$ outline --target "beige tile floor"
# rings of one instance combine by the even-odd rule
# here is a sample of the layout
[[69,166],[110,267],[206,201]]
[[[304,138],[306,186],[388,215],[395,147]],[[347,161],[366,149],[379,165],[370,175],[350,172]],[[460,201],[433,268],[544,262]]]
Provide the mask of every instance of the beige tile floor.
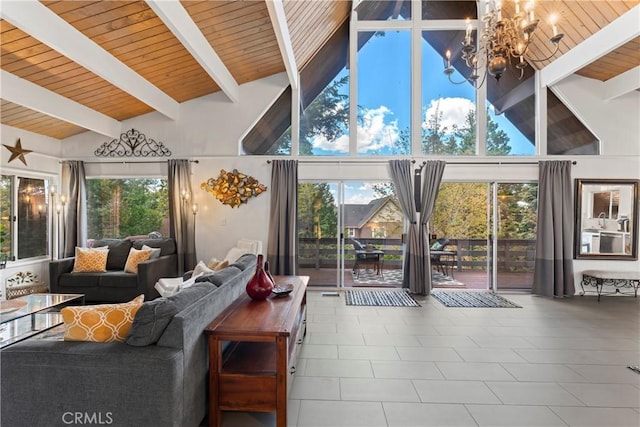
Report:
[[[326,297],[313,290],[308,293],[308,330],[290,393],[288,419],[289,426],[547,426],[640,426],[640,375],[626,367],[640,364],[640,300],[628,296],[603,298],[601,302],[590,296],[556,300],[521,294],[501,294],[524,308],[446,308],[433,298],[417,298],[423,307],[354,307],[345,305],[344,297]],[[274,414],[236,413],[226,412],[223,427],[270,427],[275,425]]]

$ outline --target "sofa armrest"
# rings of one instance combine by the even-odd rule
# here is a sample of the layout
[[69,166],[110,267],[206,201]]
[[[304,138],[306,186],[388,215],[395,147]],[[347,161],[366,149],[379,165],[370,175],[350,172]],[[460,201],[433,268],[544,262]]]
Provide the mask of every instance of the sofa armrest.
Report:
[[[0,383],[1,415],[3,425],[18,427],[45,426],[63,426],[71,424],[72,416],[65,413],[86,412],[100,415],[103,423],[118,426],[132,426],[153,425],[174,426],[181,425],[183,410],[181,403],[183,390],[183,355],[181,350],[152,346],[134,348],[122,343],[100,343],[55,341],[34,339],[3,349],[0,363],[3,377]],[[51,394],[42,390],[56,390]]]
[[49,266],[49,280],[50,278],[49,288],[52,293],[62,293],[59,286],[59,278],[62,274],[69,273],[73,270],[74,262],[76,257],[70,257],[57,260],[50,261]]
[[142,262],[138,265],[138,288],[145,293],[145,300],[151,300],[160,296],[156,289],[154,287],[157,281],[161,278],[169,278],[178,276],[177,267],[177,254],[172,254],[170,255],[162,256],[156,259]]

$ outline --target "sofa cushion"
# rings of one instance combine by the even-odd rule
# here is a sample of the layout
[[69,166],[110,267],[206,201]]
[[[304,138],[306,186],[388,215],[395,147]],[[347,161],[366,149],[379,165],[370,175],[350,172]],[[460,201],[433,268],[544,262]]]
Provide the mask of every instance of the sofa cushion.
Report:
[[94,249],[90,248],[85,248],[75,247],[75,258],[72,272],[82,273],[93,272],[106,272],[107,259],[109,251],[105,248],[98,248]]
[[108,272],[97,275],[98,277],[97,285],[101,287],[127,288],[131,287],[136,289],[138,280],[137,275],[132,273],[127,273],[123,271],[108,271]]
[[137,249],[142,249],[142,246],[146,245],[152,248],[160,248],[161,250],[160,256],[170,255],[176,253],[176,249],[175,240],[171,238],[162,238],[158,239],[149,239],[137,240],[133,242],[133,247]]
[[109,254],[107,260],[107,270],[124,270],[125,265],[132,245],[131,241],[124,239],[103,239],[97,240],[92,244],[94,248],[107,246],[109,249]]
[[97,287],[101,276],[108,273],[95,274],[97,273],[64,273],[59,276],[58,286],[62,288],[71,287]]
[[84,341],[101,342],[124,341],[128,334],[137,312],[144,300],[143,294],[126,303],[118,304],[104,304],[89,306],[69,306],[61,309],[65,330],[64,341]]
[[241,272],[238,268],[233,266],[230,266],[219,271],[216,271],[208,275],[204,275],[196,279],[196,283],[208,282],[218,286],[221,286],[232,278],[241,273]]
[[138,274],[138,264],[145,261],[149,260],[151,254],[151,250],[145,250],[143,249],[139,250],[132,247],[130,250],[129,255],[125,264],[124,272]]
[[253,266],[255,265],[256,255],[250,254],[245,254],[241,256],[237,259],[237,260],[230,264],[230,266],[233,266],[243,271],[249,266]]

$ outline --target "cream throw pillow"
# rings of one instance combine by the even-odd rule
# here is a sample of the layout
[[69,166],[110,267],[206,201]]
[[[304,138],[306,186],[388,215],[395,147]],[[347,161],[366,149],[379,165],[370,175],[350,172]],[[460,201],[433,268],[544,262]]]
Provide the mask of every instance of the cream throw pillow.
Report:
[[137,274],[138,270],[138,264],[144,261],[148,260],[151,254],[151,250],[143,250],[145,249],[138,250],[134,248],[131,248],[126,262],[124,270],[125,272]]
[[69,341],[82,341],[101,342],[124,341],[130,331],[135,315],[144,301],[144,293],[129,302],[121,304],[105,304],[89,306],[70,306],[62,308],[60,312],[63,318],[65,331],[64,340]]
[[192,277],[195,276],[206,275],[210,274],[214,272],[214,269],[209,268],[203,261],[199,261],[195,267],[194,268],[192,273]]
[[100,248],[87,248],[75,247],[75,256],[73,272],[107,272],[106,268],[108,253],[109,252],[108,247]]

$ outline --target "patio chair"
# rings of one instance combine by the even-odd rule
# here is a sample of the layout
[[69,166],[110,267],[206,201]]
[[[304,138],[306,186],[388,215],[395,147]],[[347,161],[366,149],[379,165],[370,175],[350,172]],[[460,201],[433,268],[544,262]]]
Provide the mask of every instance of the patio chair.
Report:
[[[436,270],[441,272],[442,274],[447,275],[445,262],[442,258],[444,254],[438,254],[430,253],[431,266],[435,266]],[[449,239],[445,238],[440,238],[435,241],[430,248],[430,251],[444,251],[450,243]]]
[[364,245],[360,242],[358,240],[352,239],[353,246],[354,250],[355,258],[353,269],[353,273],[356,274],[356,278],[359,278],[360,270],[361,268],[365,268],[370,265],[378,274],[381,274],[381,258],[380,251],[377,251],[369,253]]

